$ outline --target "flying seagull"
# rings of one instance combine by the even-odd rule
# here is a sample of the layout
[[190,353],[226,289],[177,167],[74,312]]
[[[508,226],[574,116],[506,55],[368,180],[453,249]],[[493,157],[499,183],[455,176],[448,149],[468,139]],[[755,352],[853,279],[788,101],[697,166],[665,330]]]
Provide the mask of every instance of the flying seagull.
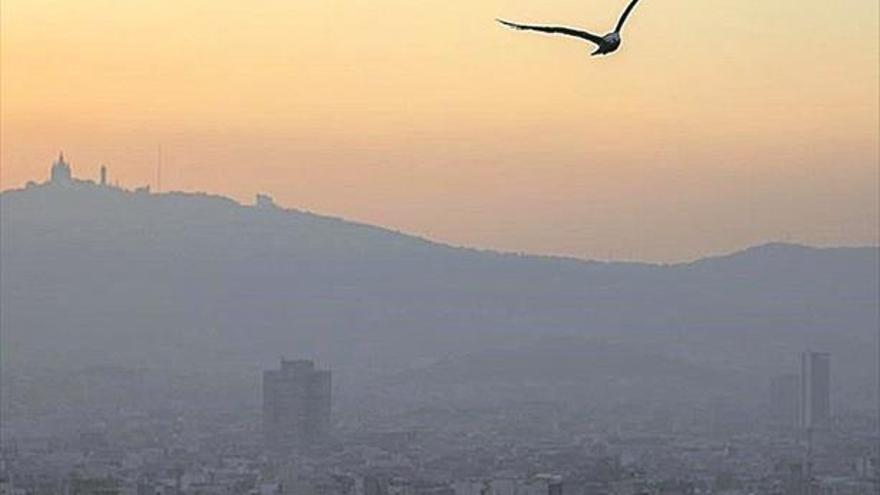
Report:
[[502,19],[495,19],[505,26],[520,30],[529,30],[553,34],[560,34],[577,37],[591,42],[597,45],[597,49],[590,55],[602,55],[614,52],[619,48],[621,41],[621,32],[625,22],[639,0],[631,0],[622,14],[614,31],[603,36],[599,36],[585,31],[566,27],[552,26],[527,25],[510,22]]

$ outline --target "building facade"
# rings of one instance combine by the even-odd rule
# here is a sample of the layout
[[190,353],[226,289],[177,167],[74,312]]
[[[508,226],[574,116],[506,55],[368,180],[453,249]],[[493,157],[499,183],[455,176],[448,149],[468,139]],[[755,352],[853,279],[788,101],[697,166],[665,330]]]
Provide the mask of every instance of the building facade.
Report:
[[280,369],[263,371],[263,431],[265,444],[268,449],[278,451],[305,450],[322,444],[329,438],[331,413],[331,371],[316,369],[314,362],[309,360],[282,360]]
[[808,430],[829,428],[831,421],[830,354],[822,352],[807,352],[801,353],[800,398],[800,426]]

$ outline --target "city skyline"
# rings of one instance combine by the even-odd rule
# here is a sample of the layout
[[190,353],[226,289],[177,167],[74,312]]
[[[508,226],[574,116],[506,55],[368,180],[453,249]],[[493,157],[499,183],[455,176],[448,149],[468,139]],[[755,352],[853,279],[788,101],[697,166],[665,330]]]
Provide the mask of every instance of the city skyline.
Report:
[[[614,21],[623,2],[602,0],[588,6],[572,0],[549,4],[501,0],[468,5],[385,3],[326,4],[266,2],[257,7],[221,2],[115,4],[94,0],[75,2],[9,0],[2,5],[2,189],[17,187],[43,174],[45,164],[63,147],[82,176],[97,177],[99,165],[107,165],[124,185],[155,184],[156,147],[164,147],[163,190],[206,191],[248,201],[257,191],[271,194],[280,204],[382,225],[454,244],[585,258],[681,261],[780,239],[823,246],[878,244],[878,190],[877,4],[852,0],[832,5],[819,1],[732,5],[646,2],[634,18],[627,45],[610,59],[591,60],[579,43],[512,36],[492,20],[501,15],[523,20],[569,21],[593,29]],[[814,36],[836,25],[831,36]]]

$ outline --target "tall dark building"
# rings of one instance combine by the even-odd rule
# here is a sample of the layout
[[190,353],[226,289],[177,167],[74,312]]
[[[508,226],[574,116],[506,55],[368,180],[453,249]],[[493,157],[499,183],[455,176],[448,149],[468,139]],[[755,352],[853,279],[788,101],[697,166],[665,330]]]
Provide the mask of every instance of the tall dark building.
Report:
[[797,427],[799,422],[800,394],[800,381],[798,375],[794,374],[786,374],[775,377],[771,380],[770,387],[770,418],[773,425],[780,428],[792,429]]
[[803,352],[801,356],[800,399],[800,426],[808,430],[829,428],[831,417],[830,384],[830,354],[821,352]]
[[285,451],[307,449],[323,443],[329,437],[331,406],[331,374],[329,370],[317,370],[313,361],[307,360],[282,360],[280,369],[263,371],[263,428],[265,443],[268,449]]

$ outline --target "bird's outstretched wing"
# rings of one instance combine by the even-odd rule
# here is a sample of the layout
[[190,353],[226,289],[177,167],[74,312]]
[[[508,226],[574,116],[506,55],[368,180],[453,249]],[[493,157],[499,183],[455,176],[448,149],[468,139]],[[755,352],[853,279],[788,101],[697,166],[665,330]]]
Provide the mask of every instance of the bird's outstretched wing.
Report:
[[631,0],[630,2],[622,14],[615,29],[615,32],[620,33],[622,29],[625,22],[639,0]]
[[561,34],[576,37],[598,44],[602,44],[602,39],[601,37],[585,31],[565,27],[529,25],[519,24],[500,19],[496,19],[499,23],[512,28],[520,30],[529,30],[553,34]]

